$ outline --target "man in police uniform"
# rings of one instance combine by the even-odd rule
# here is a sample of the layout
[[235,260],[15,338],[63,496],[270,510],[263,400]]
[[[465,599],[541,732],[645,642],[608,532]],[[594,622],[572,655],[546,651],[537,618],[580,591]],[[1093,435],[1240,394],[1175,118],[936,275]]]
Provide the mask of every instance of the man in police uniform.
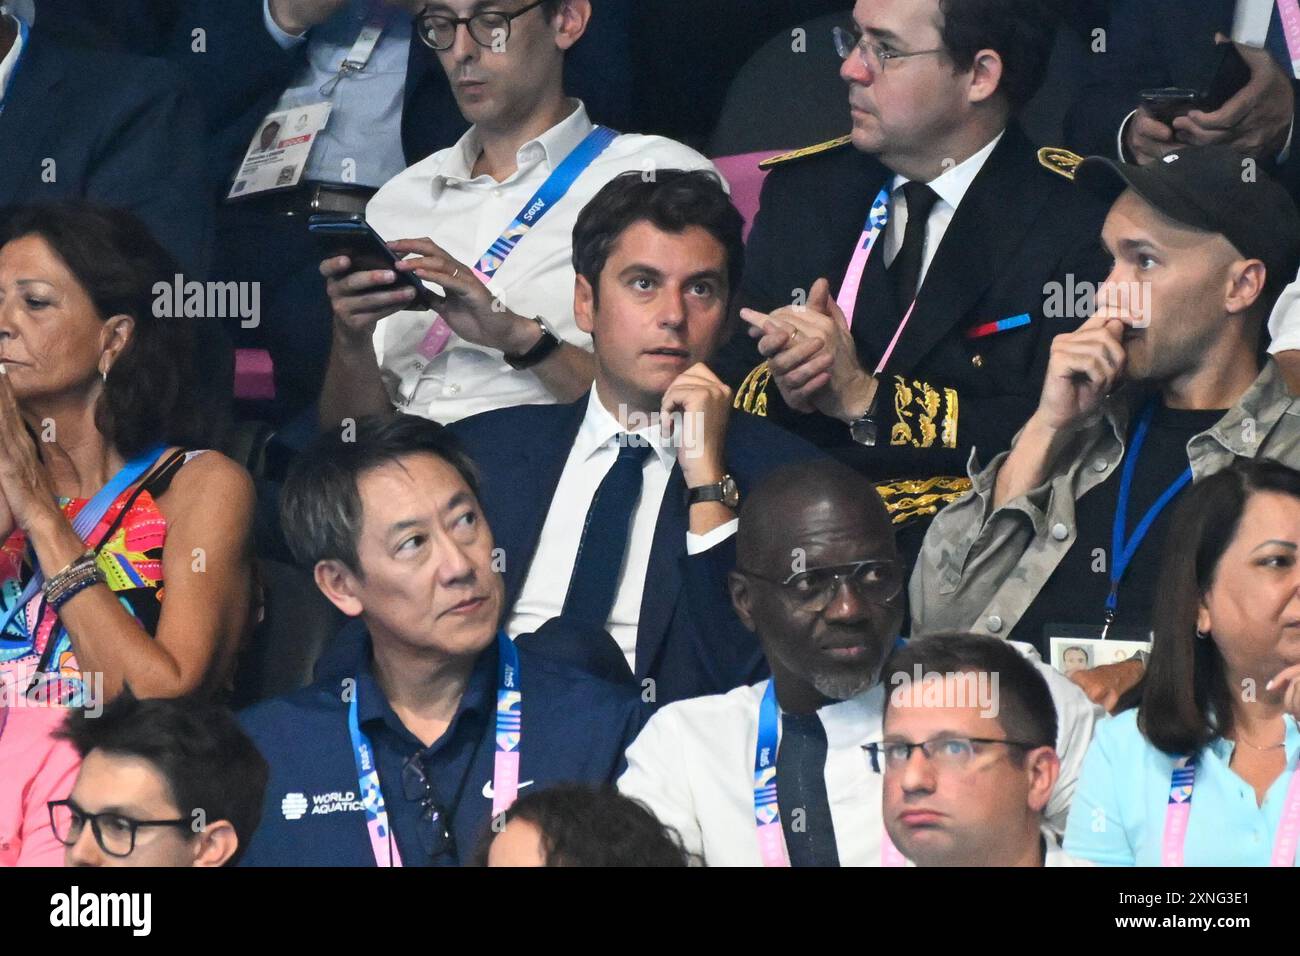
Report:
[[[715,365],[721,377],[737,387],[737,407],[773,418],[832,450],[878,483],[898,527],[904,554],[914,554],[929,516],[969,487],[962,475],[973,449],[985,460],[1006,446],[1033,409],[1053,335],[1073,329],[1086,315],[1083,291],[1107,272],[1096,240],[1105,208],[1071,188],[1065,175],[1075,158],[1061,151],[1036,152],[1012,117],[1040,85],[1057,23],[1042,0],[986,2],[923,0],[858,0],[853,14],[859,37],[837,35],[853,120],[852,135],[774,160],[747,252],[746,277],[739,297],[744,323]],[[868,215],[889,217],[866,256]]]

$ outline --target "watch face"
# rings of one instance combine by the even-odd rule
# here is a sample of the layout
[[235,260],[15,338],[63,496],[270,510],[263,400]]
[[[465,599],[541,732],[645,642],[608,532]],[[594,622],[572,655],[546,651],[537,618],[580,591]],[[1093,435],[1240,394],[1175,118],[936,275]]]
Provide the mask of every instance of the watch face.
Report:
[[858,444],[871,447],[875,446],[877,438],[877,426],[874,420],[868,418],[864,418],[853,422],[850,426],[851,437]]
[[738,486],[735,481],[731,476],[726,476],[721,483],[722,487],[722,503],[728,507],[734,509],[739,505],[740,497]]

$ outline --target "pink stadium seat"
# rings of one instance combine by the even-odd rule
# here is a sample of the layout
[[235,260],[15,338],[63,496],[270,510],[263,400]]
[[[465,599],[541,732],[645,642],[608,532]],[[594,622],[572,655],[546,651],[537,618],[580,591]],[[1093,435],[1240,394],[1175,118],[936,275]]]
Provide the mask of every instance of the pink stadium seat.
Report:
[[761,189],[766,173],[757,166],[761,161],[781,152],[781,150],[764,150],[750,153],[714,158],[713,162],[730,186],[731,198],[744,218],[745,224],[744,234],[746,239],[758,209]]

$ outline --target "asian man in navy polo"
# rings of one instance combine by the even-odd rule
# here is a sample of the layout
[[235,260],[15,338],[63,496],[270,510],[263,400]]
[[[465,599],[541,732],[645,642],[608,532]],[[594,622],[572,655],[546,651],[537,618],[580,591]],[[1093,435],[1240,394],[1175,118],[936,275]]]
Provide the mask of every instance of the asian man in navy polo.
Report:
[[243,861],[247,865],[458,865],[523,787],[541,788],[563,781],[612,782],[622,767],[624,749],[640,728],[642,703],[636,693],[515,647],[500,629],[503,594],[499,552],[480,508],[474,466],[443,427],[415,416],[362,420],[340,434],[324,434],[300,459],[285,486],[281,517],[298,560],[313,566],[317,586],[343,613],[360,619],[367,631],[366,648],[353,674],[325,679],[300,692],[254,706],[240,717],[272,768],[262,822]]

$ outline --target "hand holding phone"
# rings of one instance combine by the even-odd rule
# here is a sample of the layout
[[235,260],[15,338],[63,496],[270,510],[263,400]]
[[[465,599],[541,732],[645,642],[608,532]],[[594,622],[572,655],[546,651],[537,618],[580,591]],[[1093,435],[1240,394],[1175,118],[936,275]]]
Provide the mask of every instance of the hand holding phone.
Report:
[[[369,337],[379,320],[400,311],[435,308],[437,299],[417,277],[396,267],[401,259],[361,217],[328,214],[310,217],[308,227],[323,257],[320,268],[333,309],[337,328],[360,341]],[[339,257],[347,257],[346,266],[339,261]]]

